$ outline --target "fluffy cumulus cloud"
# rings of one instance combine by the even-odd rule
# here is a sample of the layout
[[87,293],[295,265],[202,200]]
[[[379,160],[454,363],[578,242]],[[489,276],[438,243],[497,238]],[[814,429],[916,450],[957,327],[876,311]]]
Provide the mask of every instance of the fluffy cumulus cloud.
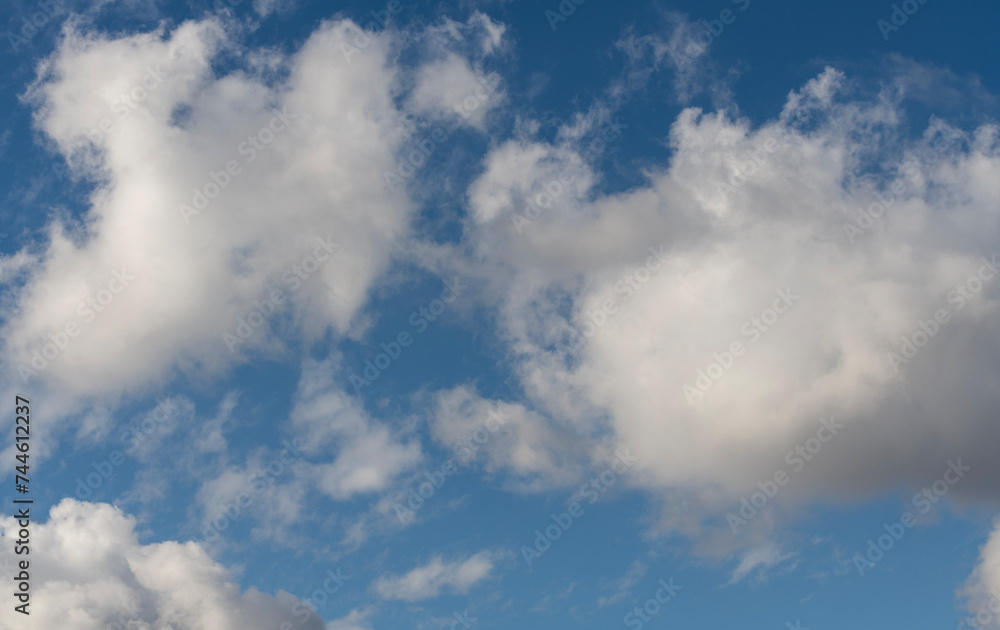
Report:
[[[322,630],[323,622],[314,615],[307,619],[292,614],[297,598],[281,590],[275,597],[251,588],[243,592],[231,579],[226,569],[212,560],[198,544],[170,542],[142,544],[138,541],[135,520],[110,505],[65,499],[50,511],[49,520],[32,524],[32,595],[29,615],[17,620],[16,626],[7,612],[0,620],[0,629],[39,630],[60,627],[69,630],[102,630],[115,627],[148,630],[170,627],[179,630],[272,630],[286,623],[299,629]],[[5,518],[0,521],[0,554],[12,556],[18,527],[14,518]]]
[[[415,207],[403,189],[387,189],[383,174],[397,171],[397,153],[409,141],[420,118],[452,117],[461,124],[482,126],[485,114],[502,100],[502,89],[482,69],[486,58],[502,49],[503,27],[477,11],[466,24],[446,19],[413,31],[363,30],[349,20],[323,21],[298,48],[288,53],[244,48],[236,22],[211,17],[152,32],[128,35],[97,33],[74,21],[25,94],[40,135],[68,166],[70,177],[94,184],[87,211],[78,217],[55,207],[46,228],[46,242],[2,258],[2,278],[15,290],[5,301],[0,339],[7,355],[5,387],[29,386],[47,392],[36,430],[44,440],[39,456],[77,424],[47,422],[73,414],[82,399],[114,402],[182,378],[213,378],[253,358],[282,356],[291,344],[364,333],[373,319],[362,311],[372,288],[396,260],[406,258]],[[359,429],[343,425],[340,437],[351,445],[338,460],[315,473],[324,489],[336,498],[381,488],[387,479],[419,458],[419,446],[397,444],[385,428]],[[417,52],[416,67],[401,71],[398,51],[407,45]],[[219,59],[245,53],[244,67],[221,73]],[[387,453],[385,461],[361,466],[373,453]]]
[[379,176],[392,163],[391,147],[404,134],[390,96],[393,74],[386,66],[386,42],[374,35],[362,52],[347,60],[339,44],[352,39],[351,22],[324,23],[285,64],[289,75],[281,82],[245,70],[218,77],[211,65],[216,52],[230,44],[220,22],[187,22],[173,31],[113,39],[70,31],[31,89],[30,97],[37,106],[36,123],[76,172],[99,182],[85,222],[54,221],[48,247],[39,256],[3,334],[14,364],[27,366],[50,334],[62,340],[57,356],[34,360],[43,376],[74,392],[95,393],[138,386],[168,376],[172,367],[217,370],[274,340],[269,330],[292,329],[316,336],[328,327],[347,332],[374,279],[386,268],[407,232],[408,203],[385,192]]
[[[478,66],[499,43],[503,28],[478,13],[467,25],[448,21],[404,37],[397,31],[362,32],[351,20],[323,22],[297,50],[287,54],[243,49],[232,23],[209,18],[150,33],[117,37],[69,27],[54,53],[43,62],[25,98],[35,108],[34,125],[69,166],[70,176],[94,183],[89,210],[78,218],[54,208],[45,244],[4,258],[3,276],[20,289],[6,304],[2,338],[7,354],[8,383],[48,384],[63,400],[79,396],[117,396],[184,375],[216,374],[254,356],[281,354],[287,342],[363,332],[370,319],[358,316],[374,283],[404,251],[414,207],[403,190],[387,190],[383,173],[396,171],[395,153],[413,131],[412,112],[404,113],[394,98],[401,89],[411,91],[418,115],[462,115],[477,126],[500,93]],[[421,51],[416,86],[406,84],[393,51],[409,44]],[[242,69],[218,72],[219,56],[246,53],[248,61]],[[454,50],[468,47],[469,60]],[[476,103],[461,105],[467,95]]]
[[382,577],[374,583],[373,587],[380,596],[387,599],[398,599],[411,602],[438,596],[444,590],[461,594],[467,593],[472,586],[490,575],[494,567],[492,553],[483,551],[463,560],[446,562],[440,557],[433,558],[428,564],[416,568],[401,576]]
[[[936,118],[914,139],[903,124],[906,92],[901,80],[864,99],[843,73],[830,68],[789,95],[784,109],[758,128],[726,113],[687,108],[675,119],[668,139],[674,154],[668,166],[649,171],[646,185],[605,197],[578,185],[582,142],[547,145],[530,137],[496,147],[485,160],[486,170],[470,188],[469,242],[481,261],[522,383],[536,409],[551,418],[571,418],[581,432],[607,435],[595,448],[595,458],[625,444],[640,458],[631,482],[666,496],[685,495],[684,511],[665,508],[664,525],[696,534],[710,518],[721,519],[739,497],[782,468],[793,478],[776,504],[807,496],[853,496],[940,474],[950,458],[963,457],[976,471],[962,482],[961,494],[998,499],[997,462],[990,449],[1000,430],[993,420],[997,406],[997,254],[1000,145],[994,122],[960,130]],[[825,454],[786,455],[818,435],[808,446]],[[544,169],[534,168],[545,155],[553,163]]]

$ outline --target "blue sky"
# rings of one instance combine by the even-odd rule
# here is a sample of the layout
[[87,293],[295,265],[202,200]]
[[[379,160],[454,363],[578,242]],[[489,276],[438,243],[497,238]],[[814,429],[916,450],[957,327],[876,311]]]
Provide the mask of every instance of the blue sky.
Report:
[[[999,75],[994,45],[1000,7],[935,1],[814,6],[753,0],[633,3],[484,0],[321,3],[304,0],[243,0],[235,6],[149,1],[17,2],[5,4],[0,119],[0,335],[3,400],[31,400],[31,616],[4,594],[0,628],[267,630],[438,628],[886,627],[1000,628],[997,426],[1000,199]],[[2,410],[5,512],[0,524],[0,573],[11,580],[16,559],[14,403]]]

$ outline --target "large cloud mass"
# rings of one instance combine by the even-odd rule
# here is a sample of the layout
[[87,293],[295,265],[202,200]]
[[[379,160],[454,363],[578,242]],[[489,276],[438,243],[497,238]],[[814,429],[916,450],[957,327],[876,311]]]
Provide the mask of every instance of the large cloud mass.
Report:
[[[330,328],[339,335],[367,325],[357,316],[375,279],[402,253],[414,207],[403,190],[385,186],[385,173],[397,171],[395,152],[414,129],[394,100],[400,90],[411,89],[421,115],[454,117],[457,111],[481,124],[497,86],[450,49],[454,39],[492,42],[499,36],[490,20],[477,13],[469,24],[429,30],[418,40],[435,55],[420,71],[418,85],[407,88],[389,51],[398,43],[391,32],[364,33],[350,20],[322,23],[293,55],[241,50],[228,29],[216,19],[185,23],[173,30],[115,38],[68,29],[56,52],[42,64],[27,99],[36,106],[35,123],[68,162],[73,175],[97,181],[89,212],[81,223],[58,218],[49,225],[51,241],[45,251],[9,262],[28,276],[2,332],[13,369],[21,365],[20,381],[48,380],[67,390],[87,394],[117,393],[170,377],[173,369],[217,371],[250,353],[299,336],[314,340]],[[247,52],[247,68],[220,74],[217,59],[222,53]]]
[[[70,31],[30,92],[38,107],[37,122],[75,169],[101,181],[85,224],[75,227],[56,221],[51,228],[52,241],[20,297],[17,312],[3,332],[10,353],[25,366],[50,332],[59,335],[69,323],[81,329],[45,368],[45,376],[74,391],[95,393],[132,387],[166,377],[174,366],[216,370],[232,362],[235,353],[270,343],[269,329],[304,329],[314,336],[329,326],[341,333],[349,330],[374,278],[387,267],[407,229],[408,202],[385,191],[381,174],[393,165],[392,148],[405,131],[390,96],[394,71],[386,65],[386,40],[373,35],[363,50],[347,59],[340,44],[353,41],[357,27],[348,22],[324,23],[290,59],[270,59],[266,67],[217,76],[213,70],[213,53],[227,41],[218,22],[187,23],[171,32],[108,40]],[[287,68],[288,78],[279,82],[266,71],[272,64]],[[240,317],[249,320],[254,336],[239,335]],[[257,309],[273,321],[263,327],[251,314]],[[268,303],[276,290],[280,295],[276,310]],[[238,338],[227,344],[225,332]]]
[[[316,615],[294,614],[297,598],[283,591],[272,597],[252,588],[244,592],[232,581],[225,568],[213,561],[197,543],[162,542],[145,545],[139,543],[134,520],[110,505],[65,499],[51,510],[48,522],[34,522],[31,527],[31,600],[27,617],[5,611],[0,626],[5,630],[48,630],[59,627],[68,630],[95,630],[113,627],[148,630],[172,627],[176,630],[273,630],[284,626],[312,630],[323,629],[323,623]],[[14,517],[0,520],[0,554],[14,556],[14,543],[19,528]]]
[[[902,120],[906,83],[902,77],[869,100],[859,100],[843,73],[829,68],[790,97],[778,116],[757,128],[726,113],[685,109],[671,127],[671,165],[649,172],[647,185],[605,197],[590,190],[590,165],[580,166],[581,142],[546,145],[528,136],[496,148],[486,159],[486,170],[470,188],[469,242],[484,265],[521,380],[533,403],[557,422],[573,417],[581,432],[613,431],[604,446],[628,445],[641,459],[633,483],[691,500],[669,502],[665,523],[695,534],[702,519],[721,518],[741,496],[782,468],[794,478],[777,503],[803,496],[849,496],[937,478],[950,459],[961,457],[975,469],[959,491],[967,496],[1000,498],[998,463],[991,450],[998,437],[997,298],[1000,161],[997,126],[989,122],[967,132],[932,117],[922,137],[909,140]],[[800,464],[786,453],[820,434],[823,452]]]

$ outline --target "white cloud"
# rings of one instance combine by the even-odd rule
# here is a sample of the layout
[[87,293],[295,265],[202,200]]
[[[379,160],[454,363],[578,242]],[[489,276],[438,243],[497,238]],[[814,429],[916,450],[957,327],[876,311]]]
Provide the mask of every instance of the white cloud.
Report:
[[630,31],[616,42],[616,47],[623,52],[627,60],[625,77],[611,91],[620,94],[628,91],[644,89],[653,75],[665,69],[670,71],[675,94],[678,101],[685,104],[706,91],[719,103],[728,103],[730,96],[727,80],[733,78],[739,72],[734,66],[723,71],[715,61],[711,52],[712,41],[705,38],[706,29],[702,23],[690,21],[687,15],[667,10],[662,17],[663,27],[645,35]]
[[[407,232],[408,202],[384,191],[380,174],[393,163],[392,148],[403,132],[390,96],[391,74],[384,66],[384,44],[378,36],[348,63],[338,45],[349,34],[349,23],[325,23],[288,61],[291,76],[284,85],[270,85],[261,77],[238,72],[222,77],[212,75],[211,59],[227,38],[217,21],[185,23],[172,32],[114,38],[70,31],[28,94],[37,107],[36,125],[49,136],[76,171],[100,182],[84,226],[57,219],[51,223],[49,248],[40,253],[2,333],[14,365],[30,366],[34,351],[42,351],[49,334],[62,335],[69,324],[78,330],[37,377],[66,392],[87,395],[114,394],[168,378],[176,366],[191,374],[219,371],[255,352],[277,350],[271,331],[300,332],[309,339],[331,326],[338,333],[349,331],[374,279],[386,269]],[[284,292],[284,307],[233,353],[222,338],[275,289]],[[298,288],[289,277],[326,237],[345,246],[338,259],[322,266]],[[186,224],[178,206],[193,204],[195,188],[214,194],[213,175],[228,185]],[[257,134],[271,143],[259,151],[244,141]],[[227,162],[236,162],[240,174],[225,174]],[[87,298],[106,301],[87,307]],[[287,125],[274,112],[284,112]]]
[[483,399],[469,387],[462,386],[436,394],[431,434],[442,444],[450,448],[461,465],[480,459],[488,472],[505,471],[511,475],[510,484],[513,488],[536,489],[575,480],[581,471],[582,452],[589,448],[589,443],[574,435],[571,426],[560,427],[548,422],[538,414],[527,409],[523,405]]
[[446,17],[427,27],[420,35],[420,53],[424,61],[413,73],[408,98],[408,108],[415,114],[432,118],[450,119],[453,123],[464,124],[482,131],[485,127],[486,117],[505,101],[500,74],[484,70],[488,62],[494,63],[506,50],[504,35],[506,27],[477,10],[463,23]]
[[739,583],[756,570],[759,579],[770,569],[793,556],[793,553],[783,553],[779,545],[768,543],[747,550],[743,555],[738,565],[734,570],[728,583],[730,585]]
[[479,11],[475,11],[468,21],[469,25],[480,28],[480,36],[481,54],[486,55],[493,53],[502,48],[505,42],[504,37],[506,30],[506,26],[493,20],[487,15]]
[[599,608],[601,608],[621,602],[628,596],[631,590],[645,575],[647,571],[647,567],[639,559],[632,563],[624,576],[614,582],[613,587],[614,593],[609,596],[602,596],[598,598],[597,603]]
[[309,463],[302,474],[314,480],[320,490],[337,499],[345,499],[354,495],[384,490],[395,477],[417,465],[423,459],[419,442],[393,433],[388,427],[370,418],[358,401],[347,394],[339,384],[347,380],[336,359],[321,362],[308,360],[304,365],[294,408],[291,414],[292,425],[303,445],[303,450],[313,461],[335,452],[335,459],[324,463]]
[[[541,211],[549,213],[556,213],[581,201],[584,191],[591,185],[593,180],[587,167],[576,153],[561,147],[555,147],[536,142],[513,140],[502,144],[487,155],[484,174],[478,178],[470,189],[468,195],[471,212],[478,222],[488,222],[496,219],[504,211],[504,219],[514,207],[523,208],[528,201]],[[539,196],[548,195],[539,203]]]
[[980,552],[979,563],[959,594],[967,599],[965,608],[975,620],[974,627],[1000,628],[1000,522],[999,520]]
[[[222,370],[245,355],[231,353],[223,337],[276,289],[284,294],[282,310],[238,348],[244,353],[274,347],[270,331],[289,328],[311,338],[330,327],[339,334],[349,330],[373,280],[385,270],[407,231],[408,202],[385,192],[380,174],[392,165],[392,146],[403,134],[390,94],[392,75],[385,65],[385,44],[379,36],[348,62],[338,45],[351,35],[349,22],[325,23],[289,60],[290,76],[284,85],[270,85],[261,77],[240,73],[214,77],[210,63],[226,37],[217,21],[184,23],[173,32],[115,39],[70,32],[29,93],[39,110],[35,121],[77,169],[101,181],[85,229],[57,221],[51,224],[51,243],[19,298],[17,310],[2,333],[16,362],[27,365],[45,337],[75,322],[81,330],[41,374],[71,391],[90,394],[127,390],[166,377],[171,366],[182,366],[190,372]],[[291,273],[327,238],[344,246],[337,259],[313,269],[314,275],[296,286]],[[111,286],[111,303],[80,309],[78,305]],[[198,215],[183,219],[180,204],[194,207],[199,194],[209,203]],[[113,124],[107,133],[98,132],[102,118]],[[133,277],[123,289],[116,275]],[[240,173],[225,173],[230,161]]]
[[240,519],[253,518],[255,526],[252,533],[255,537],[265,537],[277,542],[286,543],[294,539],[294,527],[304,520],[305,499],[308,488],[306,466],[298,461],[302,454],[283,448],[270,452],[260,449],[249,455],[243,465],[228,465],[223,462],[214,475],[205,479],[195,496],[199,519],[196,528],[201,540],[210,543],[215,541],[232,542],[229,529]]
[[486,114],[498,105],[502,94],[499,90],[499,75],[493,73],[488,76],[473,69],[467,60],[453,53],[449,53],[444,59],[429,63],[421,68],[417,74],[415,87],[411,96],[411,106],[414,111],[420,114],[445,117],[459,116],[472,126],[482,128]]
[[[275,597],[252,588],[241,592],[224,567],[214,562],[198,544],[170,542],[139,544],[135,528],[135,520],[110,505],[79,502],[66,498],[50,511],[49,520],[32,524],[31,570],[32,590],[29,616],[20,617],[7,610],[0,622],[2,630],[46,630],[57,627],[69,630],[102,630],[115,623],[137,630],[171,627],[180,630],[273,630],[286,622],[304,630],[322,630],[322,622],[315,616],[303,622],[290,612],[297,598],[281,590]],[[0,519],[0,553],[13,555],[13,535],[17,530],[15,518]]]
[[326,630],[370,630],[370,626],[364,622],[369,615],[371,610],[364,610],[356,609],[351,611],[348,615],[339,619],[327,623]]
[[445,562],[439,557],[433,558],[428,564],[414,569],[404,575],[396,577],[382,577],[372,585],[381,597],[388,599],[399,599],[410,602],[435,597],[443,590],[465,595],[473,585],[489,576],[494,567],[492,553],[484,551],[476,554],[463,561]]
[[[995,360],[999,284],[989,283],[959,311],[946,296],[984,267],[980,257],[995,254],[1000,194],[1000,132],[991,122],[964,134],[933,118],[922,139],[908,140],[902,114],[904,93],[892,89],[865,99],[842,73],[829,69],[790,95],[780,115],[757,128],[726,114],[687,109],[674,121],[669,139],[673,154],[670,164],[647,172],[647,184],[613,195],[571,187],[548,208],[530,215],[523,191],[541,192],[553,173],[578,163],[570,141],[554,146],[529,139],[497,146],[486,158],[486,172],[470,186],[469,239],[518,376],[538,420],[572,418],[580,435],[605,436],[594,443],[598,452],[627,445],[641,460],[628,482],[667,497],[683,490],[697,511],[665,500],[663,526],[699,535],[738,505],[738,499],[780,468],[793,472],[784,455],[816,432],[820,418],[834,416],[848,427],[781,491],[753,526],[779,524],[798,501],[871,494],[929,476],[958,452],[986,468],[960,490],[970,496],[997,498],[998,463],[987,448],[1000,430],[994,421],[1000,375]],[[898,375],[887,355],[943,306],[952,310],[949,321]],[[683,390],[736,341],[744,344],[741,356],[692,404]],[[843,226],[878,199],[895,197],[880,219],[852,243]],[[757,338],[743,331],[789,289],[800,298]],[[513,213],[537,217],[518,232],[512,222]],[[553,156],[553,165],[539,170],[540,156]],[[720,535],[736,545],[724,521]],[[959,141],[942,144],[941,138],[957,133]]]
[[[0,338],[6,355],[7,389],[26,378],[46,402],[37,430],[48,446],[58,443],[49,430],[68,431],[73,423],[54,424],[81,406],[110,405],[173,381],[215,378],[251,358],[282,356],[296,342],[363,334],[372,319],[362,311],[372,288],[396,260],[410,257],[410,222],[416,207],[403,191],[387,191],[383,174],[397,170],[395,155],[413,131],[410,112],[399,110],[396,96],[412,86],[389,50],[419,41],[421,33],[383,31],[359,37],[357,25],[345,20],[323,22],[298,49],[288,54],[242,48],[238,25],[210,18],[128,37],[92,32],[83,23],[70,27],[28,91],[36,127],[71,167],[73,176],[96,183],[87,212],[78,218],[58,210],[46,226],[47,240],[0,259],[0,278],[14,290],[5,304]],[[475,62],[452,51],[447,27],[427,27],[428,38],[440,49],[413,72],[435,85],[475,92],[483,72],[471,69],[500,44],[501,26],[478,14],[467,24],[448,22]],[[380,486],[384,476],[363,474],[349,481],[336,471],[328,485],[335,493]],[[247,68],[218,75],[216,60],[222,54],[247,54]],[[501,98],[498,91],[469,114],[475,123]],[[375,431],[366,442],[369,449],[392,445]],[[432,107],[430,93],[417,89],[420,102]],[[414,451],[396,451],[401,460],[412,460]],[[183,217],[182,204],[201,212]],[[348,59],[341,44],[355,46]],[[280,304],[270,304],[277,290]]]
[[254,10],[263,17],[267,17],[272,13],[288,12],[295,7],[295,0],[253,0],[253,6]]

